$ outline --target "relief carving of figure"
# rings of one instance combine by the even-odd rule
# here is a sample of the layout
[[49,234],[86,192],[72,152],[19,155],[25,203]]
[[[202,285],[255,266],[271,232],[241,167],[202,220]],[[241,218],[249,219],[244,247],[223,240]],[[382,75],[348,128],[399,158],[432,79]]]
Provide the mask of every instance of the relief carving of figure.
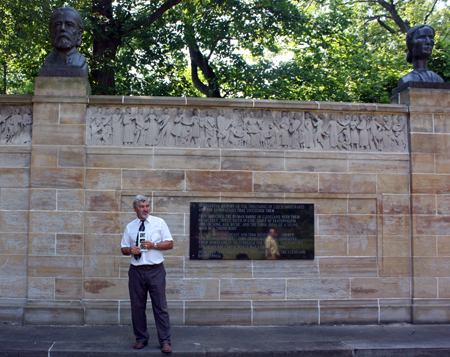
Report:
[[[6,143],[6,136],[7,132],[8,120],[12,115],[12,111],[10,107],[9,109],[9,113],[5,115],[0,115],[0,144]],[[6,106],[2,106],[2,109],[6,108],[4,107]]]
[[200,118],[198,114],[198,108],[193,109],[190,122],[186,117],[182,123],[184,125],[183,134],[182,134],[184,145],[189,146],[194,145],[192,146],[197,146],[199,143],[200,129],[199,125],[200,121]]
[[119,146],[123,144],[123,115],[121,112],[120,108],[115,108],[114,113],[112,116],[112,120],[111,124],[112,130],[112,145],[117,146]]
[[174,120],[174,125],[171,131],[171,134],[174,138],[175,146],[177,146],[180,144],[183,127],[182,122],[184,118],[183,111],[182,107],[177,109],[177,114]]
[[289,132],[291,136],[290,139],[290,147],[291,149],[300,148],[304,147],[303,130],[304,131],[302,123],[300,116],[298,112],[295,112],[290,120],[290,123]]
[[32,110],[31,108],[27,108],[24,115],[23,116],[23,125],[22,130],[21,143],[23,144],[31,142],[32,128],[33,121],[32,114]]
[[241,147],[242,145],[242,140],[244,136],[244,135],[243,131],[238,129],[234,121],[233,120],[230,124],[230,134],[228,138],[228,140],[229,144],[233,147]]
[[400,115],[394,121],[394,123],[392,129],[394,132],[394,136],[393,141],[396,143],[397,147],[396,149],[399,151],[403,151],[406,147],[406,142],[404,138],[403,132],[405,128],[406,124],[406,120],[404,116]]
[[400,115],[394,120],[394,121],[392,129],[394,132],[398,132],[402,131],[405,127],[406,123],[404,116]]
[[323,131],[329,138],[330,148],[335,149],[338,145],[338,134],[340,131],[338,128],[338,124],[336,120],[335,119],[333,114],[329,114],[329,121],[325,128],[324,127]]
[[20,115],[21,111],[20,107],[16,107],[13,111],[14,111],[14,114],[7,120],[6,135],[6,143],[9,144],[18,144],[20,139],[20,131],[23,120],[22,116]]
[[314,147],[314,141],[313,143],[314,136],[314,132],[313,134],[314,129],[312,119],[313,118],[311,114],[312,113],[307,112],[305,113],[304,134],[304,147],[308,149]]
[[231,119],[226,117],[225,118],[224,111],[221,109],[218,110],[217,125],[217,136],[218,146],[220,147],[224,147],[228,141],[229,131],[229,130],[231,123]]
[[357,126],[358,126],[358,119],[356,114],[352,115],[350,123],[350,132],[351,144],[351,148],[354,149],[358,150],[359,148],[359,134]]
[[170,117],[168,108],[164,108],[163,110],[163,114],[161,116],[157,121],[159,125],[159,129],[158,146],[168,146],[169,144],[169,139],[170,139],[169,135],[171,127],[170,122],[171,117]]
[[323,123],[325,119],[325,117],[323,114],[319,114],[317,118],[315,116],[313,119],[313,125],[316,129],[313,140],[314,147],[316,147],[316,143],[320,144],[321,147],[324,148],[323,140]]
[[[349,114],[345,114],[343,119],[338,118],[337,121],[341,128],[340,127],[340,132],[338,135],[338,148],[347,150],[351,150],[351,136],[350,131],[351,133],[350,125],[351,121],[351,117]],[[348,145],[348,148],[345,146]],[[356,130],[356,126],[355,124],[355,128]]]
[[358,125],[357,124],[357,129],[359,129],[359,145],[361,149],[365,149],[368,150],[369,148],[369,137],[367,129],[367,122],[364,114],[360,114],[359,117],[360,117],[360,121]]
[[145,131],[145,146],[156,146],[157,142],[157,140],[156,133],[157,135],[159,129],[158,127],[157,118],[155,114],[155,110],[152,108],[150,108],[146,118],[144,129]]
[[396,131],[395,134],[394,140],[397,145],[398,149],[398,151],[404,151],[406,148],[406,143],[404,137],[400,134],[402,134],[401,131]]
[[215,141],[217,129],[217,128],[214,116],[213,118],[211,110],[207,110],[206,113],[206,117],[204,118],[205,136],[205,141],[204,146],[207,147],[216,147],[216,143]]
[[6,143],[8,144],[12,144],[13,142],[15,131],[14,121],[10,118],[6,123],[7,123],[6,130]]
[[102,128],[103,110],[101,107],[97,107],[97,112],[91,119],[90,127],[91,131],[91,141],[93,145],[99,145],[101,144],[102,136]]
[[257,120],[255,119],[247,119],[245,128],[248,136],[248,141],[247,146],[250,147],[255,148],[259,146],[260,144],[260,135],[261,129],[259,124]]
[[368,117],[368,124],[369,140],[370,148],[373,150],[382,151],[383,139],[382,125],[377,122],[370,114]]
[[348,127],[344,127],[338,136],[338,142],[337,147],[342,150],[351,150],[351,142],[350,135]]
[[281,117],[279,121],[278,120],[279,139],[278,144],[283,148],[288,148],[289,146],[289,132],[288,132],[290,124],[289,121],[289,116],[288,118],[289,113],[286,111],[282,111]]
[[276,147],[278,130],[275,125],[274,123],[269,123],[269,125],[268,129],[265,133],[264,136],[265,140],[264,147],[267,148],[272,148]]
[[386,116],[383,116],[383,145],[388,151],[392,150],[394,145],[392,144],[391,139],[393,135],[392,127],[393,125],[392,117],[384,115]]
[[145,142],[145,120],[142,108],[138,108],[137,113],[135,116],[135,130],[134,145],[137,146],[144,146]]
[[130,107],[126,107],[125,112],[123,116],[123,141],[125,146],[132,146],[134,141],[135,127],[135,118],[132,116],[132,112]]
[[101,142],[104,146],[110,144],[110,138],[112,134],[112,130],[111,123],[112,119],[111,110],[110,108],[105,108],[105,113],[102,119],[102,131]]

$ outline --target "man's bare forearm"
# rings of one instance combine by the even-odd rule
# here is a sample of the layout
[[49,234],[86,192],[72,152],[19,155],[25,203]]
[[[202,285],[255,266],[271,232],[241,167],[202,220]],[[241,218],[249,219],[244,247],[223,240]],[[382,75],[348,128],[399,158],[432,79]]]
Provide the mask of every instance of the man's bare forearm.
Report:
[[168,250],[173,249],[174,243],[173,245],[173,241],[162,241],[164,242],[157,243],[157,250]]
[[121,250],[122,254],[125,255],[131,255],[131,247],[122,247]]

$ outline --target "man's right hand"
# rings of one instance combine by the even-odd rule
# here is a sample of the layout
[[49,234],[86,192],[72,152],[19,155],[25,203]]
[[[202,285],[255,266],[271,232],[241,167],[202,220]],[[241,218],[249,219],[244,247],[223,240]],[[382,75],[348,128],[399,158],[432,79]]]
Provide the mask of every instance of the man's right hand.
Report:
[[131,246],[133,247],[125,247],[121,248],[121,251],[123,255],[128,255],[132,254],[137,255],[141,253],[141,252],[140,248],[136,246]]
[[141,254],[141,250],[140,248],[136,246],[132,246],[131,248],[131,252],[130,250],[131,254],[132,254],[136,255]]

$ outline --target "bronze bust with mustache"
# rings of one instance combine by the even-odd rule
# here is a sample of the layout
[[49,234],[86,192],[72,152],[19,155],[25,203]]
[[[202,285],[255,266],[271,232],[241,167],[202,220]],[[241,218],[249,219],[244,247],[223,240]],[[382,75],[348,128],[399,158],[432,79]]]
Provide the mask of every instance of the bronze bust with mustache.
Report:
[[400,86],[408,82],[427,82],[442,83],[444,82],[442,78],[434,72],[427,69],[427,61],[431,54],[434,46],[435,31],[430,25],[421,24],[413,27],[407,32],[406,41],[408,50],[406,58],[408,62],[413,64],[413,70],[399,79],[398,84]]
[[88,66],[85,57],[79,53],[77,49],[81,44],[83,29],[83,22],[81,16],[78,11],[70,7],[62,7],[55,10],[50,17],[49,26],[51,37],[51,43],[54,48],[52,52],[47,56],[44,63],[39,71],[39,76],[50,77],[88,77]]

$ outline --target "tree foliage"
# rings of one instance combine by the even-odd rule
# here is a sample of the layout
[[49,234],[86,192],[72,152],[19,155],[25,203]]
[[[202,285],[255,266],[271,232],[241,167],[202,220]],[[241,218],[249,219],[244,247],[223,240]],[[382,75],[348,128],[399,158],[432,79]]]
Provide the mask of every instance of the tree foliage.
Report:
[[[245,53],[249,53],[253,57],[263,57],[266,50],[273,52],[279,52],[278,43],[281,37],[294,36],[302,32],[305,19],[298,7],[289,1],[282,0],[274,1],[270,0],[250,1],[227,0],[209,1],[200,0],[187,2],[184,11],[184,38],[189,49],[192,81],[198,91],[207,96],[221,97],[220,91],[225,92],[223,96],[240,96],[249,79],[246,75],[249,69],[248,63],[245,59]],[[204,81],[199,77],[199,69]]]
[[405,35],[410,27],[420,23],[428,22],[437,30],[435,39],[436,45],[433,57],[429,64],[429,68],[448,80],[450,39],[448,35],[448,9],[444,7],[437,11],[436,1],[421,1],[405,0],[395,1],[372,0],[356,1],[323,0],[302,2],[309,20],[306,24],[307,28],[303,37],[291,38],[291,42],[286,48],[294,54],[293,59],[279,64],[262,59],[258,63],[259,67],[264,68],[267,77],[259,81],[253,96],[262,98],[347,101],[366,102],[389,102],[391,90],[397,86],[397,80],[411,70],[411,65],[406,62],[406,50]]
[[388,102],[391,90],[396,87],[398,79],[412,69],[405,59],[405,34],[410,27],[420,23],[428,23],[436,29],[435,49],[428,67],[443,77],[445,81],[450,81],[450,54],[449,13],[444,0],[321,0],[161,0],[154,1],[133,0],[12,0],[0,3],[0,71],[3,75],[0,84],[0,92],[6,88],[8,93],[33,93],[33,80],[51,47],[48,32],[48,20],[52,11],[59,6],[71,6],[78,9],[85,20],[85,32],[81,51],[89,61],[91,86],[94,94],[200,96],[305,100]]

